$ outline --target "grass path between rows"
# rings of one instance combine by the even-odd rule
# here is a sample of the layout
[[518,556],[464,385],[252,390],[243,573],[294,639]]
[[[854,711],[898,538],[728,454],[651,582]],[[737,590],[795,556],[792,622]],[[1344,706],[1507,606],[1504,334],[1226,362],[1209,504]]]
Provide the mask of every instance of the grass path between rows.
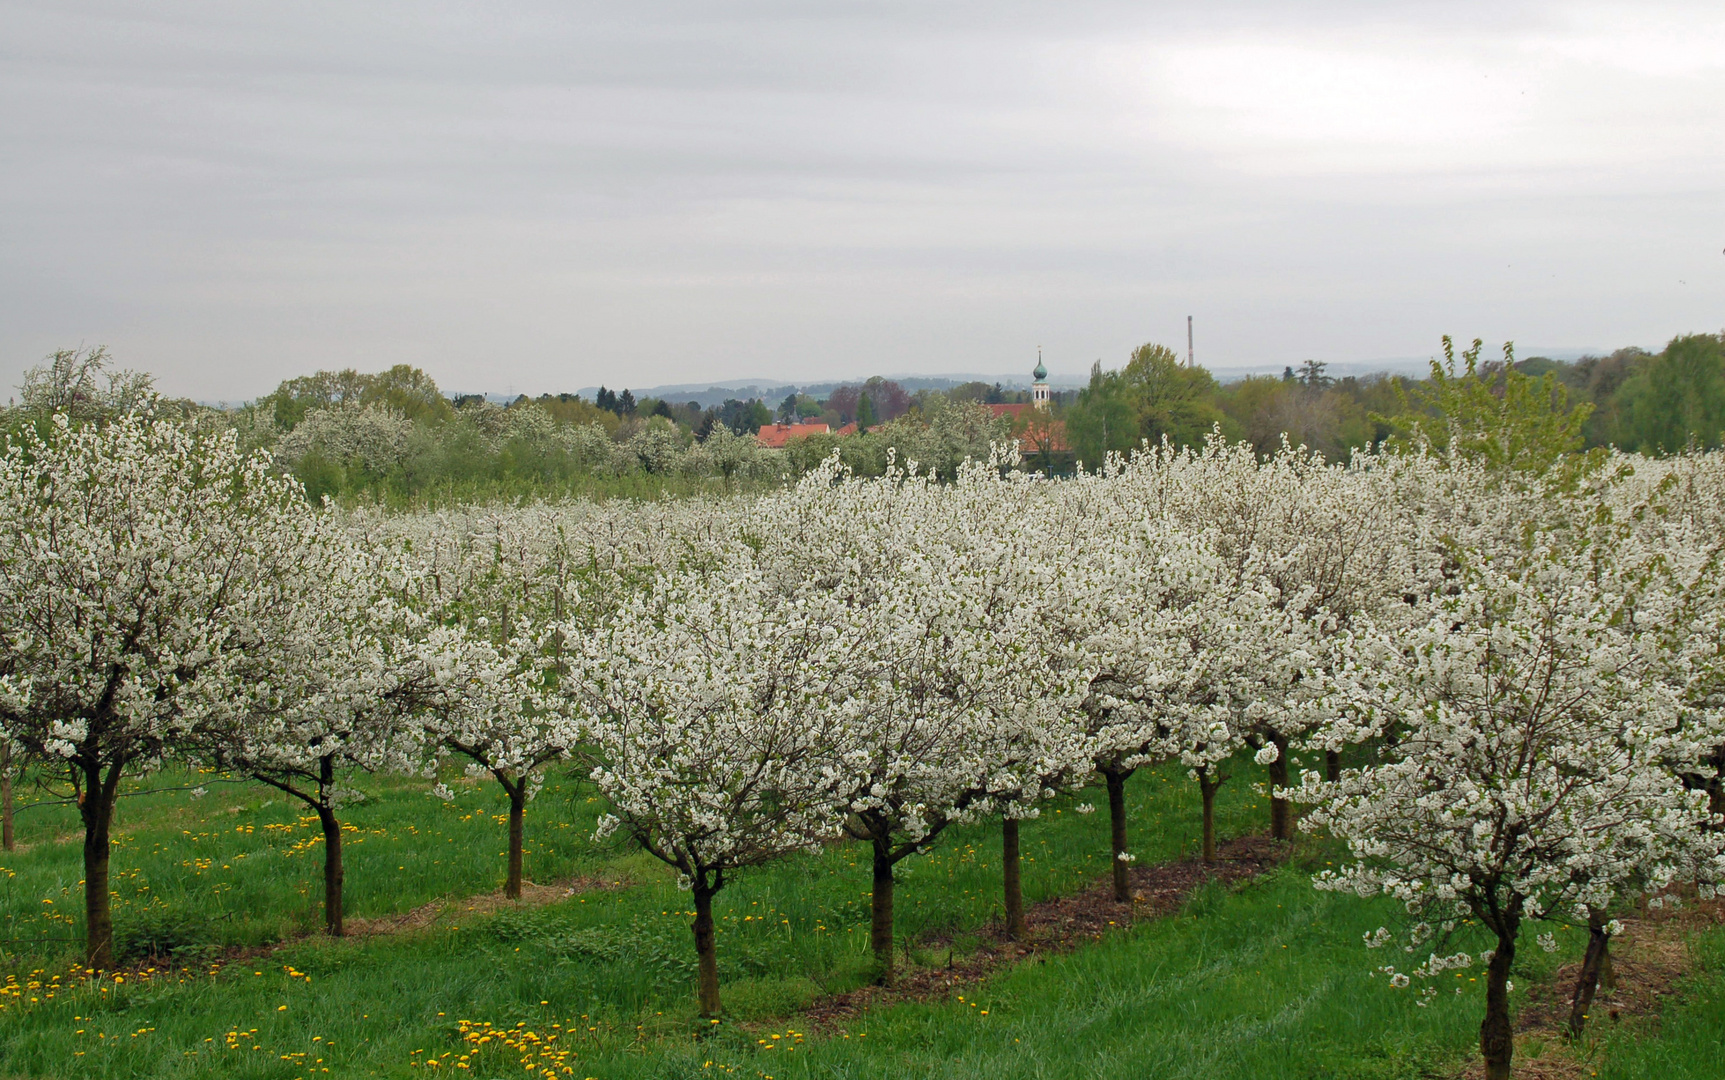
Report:
[[[76,956],[66,944],[9,945],[0,965],[16,993],[0,995],[0,1076],[308,1079],[323,1076],[408,1076],[668,1078],[1085,1077],[1404,1077],[1460,1075],[1471,1057],[1481,1002],[1469,983],[1425,1009],[1373,976],[1361,935],[1396,918],[1389,906],[1312,891],[1308,876],[1336,855],[1319,842],[1302,842],[1295,860],[1250,881],[1201,886],[1175,914],[1123,927],[1070,951],[1040,951],[938,994],[820,1019],[820,1004],[866,984],[868,869],[859,849],[845,846],[739,877],[719,898],[726,1022],[707,1026],[694,1017],[687,898],[651,859],[590,839],[598,806],[584,785],[558,778],[529,811],[528,874],[543,881],[634,882],[520,905],[459,900],[491,896],[501,869],[497,799],[483,784],[442,805],[411,783],[376,782],[348,813],[350,905],[357,918],[400,929],[336,942],[315,935],[318,846],[294,809],[251,787],[225,786],[194,802],[181,794],[143,795],[121,806],[120,928],[149,924],[183,939],[177,964],[91,984],[68,977]],[[912,959],[929,971],[986,951],[999,909],[999,833],[985,826],[954,831],[932,854],[911,862],[900,889],[900,930]],[[1725,1005],[1717,932],[1701,932],[1681,1003],[1668,1008],[1658,1035],[1634,1020],[1602,1032],[1584,1062],[1602,1076],[1718,1077]],[[76,932],[77,845],[58,807],[25,819],[32,848],[0,859],[0,911],[17,938]],[[1025,830],[1027,901],[1071,897],[1100,881],[1108,864],[1105,814],[1080,814],[1085,795],[1057,802]],[[1197,791],[1176,768],[1143,771],[1130,785],[1134,846],[1142,867],[1189,857],[1197,838]],[[1224,836],[1261,830],[1266,809],[1244,761],[1219,806]],[[1516,975],[1518,1003],[1580,945],[1576,934],[1554,958],[1531,948]]]

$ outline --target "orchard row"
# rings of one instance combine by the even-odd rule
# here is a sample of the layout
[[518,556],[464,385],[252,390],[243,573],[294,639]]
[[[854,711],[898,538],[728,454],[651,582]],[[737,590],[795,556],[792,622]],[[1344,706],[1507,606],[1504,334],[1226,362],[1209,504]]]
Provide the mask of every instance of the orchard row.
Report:
[[[763,498],[633,504],[560,504],[401,515],[312,508],[266,458],[168,422],[125,416],[105,425],[53,424],[10,445],[0,470],[0,729],[16,755],[75,788],[84,828],[89,963],[111,963],[107,830],[121,779],[175,758],[253,777],[306,802],[324,825],[328,931],[342,933],[340,819],[344,778],[357,769],[434,777],[453,759],[500,784],[510,800],[508,892],[520,892],[522,818],[547,766],[573,761],[609,802],[603,823],[671,866],[692,894],[702,1013],[720,1009],[712,905],[729,879],[767,861],[849,839],[873,852],[873,944],[883,979],[892,979],[894,867],[964,820],[1001,819],[1008,932],[1022,929],[1015,860],[1018,824],[1053,795],[1103,778],[1113,818],[1114,887],[1127,897],[1124,783],[1144,763],[1179,759],[1204,796],[1204,858],[1214,859],[1213,795],[1242,751],[1270,770],[1272,836],[1287,840],[1298,823],[1346,840],[1353,859],[1315,885],[1400,899],[1410,919],[1367,944],[1399,943],[1414,967],[1380,969],[1394,986],[1483,962],[1489,975],[1482,1046],[1494,1075],[1507,1075],[1511,1043],[1504,986],[1523,928],[1549,919],[1587,924],[1596,974],[1621,905],[1691,882],[1707,893],[1725,872],[1720,556],[1725,535],[1725,458],[1713,453],[1658,459],[1597,453],[1528,475],[1427,448],[1329,463],[1289,448],[1267,459],[1216,439],[1200,452],[1152,448],[1066,481],[1028,476],[1003,456],[938,483],[911,464],[858,480],[833,463]],[[1466,923],[1491,935],[1482,955],[1415,953]],[[1292,775],[1294,754],[1321,755],[1327,769]]]

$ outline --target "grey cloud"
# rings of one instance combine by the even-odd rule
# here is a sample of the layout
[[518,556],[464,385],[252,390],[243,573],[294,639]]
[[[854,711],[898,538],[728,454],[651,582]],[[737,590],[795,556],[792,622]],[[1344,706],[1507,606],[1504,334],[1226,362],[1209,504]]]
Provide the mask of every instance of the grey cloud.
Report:
[[418,362],[450,388],[542,390],[754,376],[809,380],[885,371],[1015,370],[1042,343],[1059,370],[1076,371],[1148,339],[1174,340],[1196,313],[1203,358],[1219,366],[1422,353],[1444,332],[1614,346],[1717,324],[1725,261],[1717,186],[1725,65],[1699,58],[1666,72],[1615,56],[1725,34],[1725,19],[1708,5],[1591,9],[1590,23],[1563,5],[1018,4],[320,4],[250,9],[214,4],[0,4],[0,381],[58,345],[102,342],[176,392],[237,399],[316,366]]

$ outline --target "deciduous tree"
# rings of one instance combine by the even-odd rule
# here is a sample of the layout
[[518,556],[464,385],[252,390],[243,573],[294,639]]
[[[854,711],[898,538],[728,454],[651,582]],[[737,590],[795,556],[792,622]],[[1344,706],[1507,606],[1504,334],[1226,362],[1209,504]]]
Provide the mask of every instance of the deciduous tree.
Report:
[[[1328,784],[1308,772],[1301,796],[1318,804],[1306,823],[1346,839],[1356,861],[1315,879],[1319,888],[1394,896],[1420,921],[1411,931],[1410,950],[1473,919],[1490,933],[1481,1048],[1489,1078],[1509,1077],[1513,1045],[1508,976],[1524,923],[1549,917],[1587,921],[1629,889],[1654,889],[1702,867],[1709,881],[1719,880],[1721,835],[1712,829],[1704,795],[1684,789],[1671,765],[1701,752],[1685,726],[1681,684],[1670,677],[1669,639],[1659,631],[1671,613],[1671,591],[1645,562],[1624,551],[1617,531],[1584,528],[1567,533],[1535,532],[1517,550],[1466,552],[1455,588],[1435,601],[1428,621],[1377,643],[1362,671],[1368,724],[1397,725],[1378,761]],[[1434,954],[1410,973],[1381,969],[1397,986],[1475,961],[1467,953]]]
[[78,427],[59,412],[44,435],[25,431],[0,455],[0,674],[14,686],[0,707],[0,734],[71,786],[83,822],[86,948],[89,965],[106,968],[113,961],[110,895],[110,824],[122,781],[192,747],[204,733],[270,697],[268,673],[303,646],[312,606],[332,568],[322,552],[331,524],[307,507],[296,484],[273,473],[267,457],[240,455],[232,433],[198,437],[171,423],[122,414],[107,425]]
[[833,788],[838,748],[826,699],[838,689],[833,675],[856,642],[836,628],[818,604],[763,604],[760,583],[745,566],[661,574],[643,591],[623,602],[596,631],[572,641],[579,660],[565,680],[566,691],[584,718],[583,754],[590,762],[592,779],[611,806],[600,833],[621,830],[678,873],[679,884],[692,892],[700,1012],[713,1017],[720,1008],[713,902],[735,872],[820,845],[838,834]]

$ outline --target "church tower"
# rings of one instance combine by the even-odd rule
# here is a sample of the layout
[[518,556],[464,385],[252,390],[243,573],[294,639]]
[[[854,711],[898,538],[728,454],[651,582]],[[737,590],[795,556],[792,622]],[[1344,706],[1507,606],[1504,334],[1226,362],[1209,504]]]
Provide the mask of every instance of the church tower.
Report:
[[1032,393],[1034,407],[1038,410],[1047,410],[1050,405],[1050,391],[1046,381],[1047,377],[1047,370],[1042,361],[1041,352],[1039,347],[1038,362],[1033,372],[1033,380]]

